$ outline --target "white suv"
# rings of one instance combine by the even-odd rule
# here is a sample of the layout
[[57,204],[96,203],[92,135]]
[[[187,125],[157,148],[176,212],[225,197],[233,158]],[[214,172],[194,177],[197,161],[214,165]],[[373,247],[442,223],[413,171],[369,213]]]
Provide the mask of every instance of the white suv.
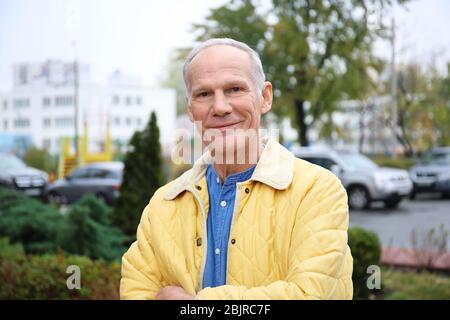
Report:
[[339,177],[348,194],[349,207],[357,209],[369,208],[372,201],[383,201],[388,208],[396,208],[404,197],[408,196],[412,192],[413,185],[408,172],[404,170],[394,168],[380,167],[367,157],[359,153],[350,151],[339,151],[323,147],[296,147],[291,150],[297,157],[323,167],[331,171]]

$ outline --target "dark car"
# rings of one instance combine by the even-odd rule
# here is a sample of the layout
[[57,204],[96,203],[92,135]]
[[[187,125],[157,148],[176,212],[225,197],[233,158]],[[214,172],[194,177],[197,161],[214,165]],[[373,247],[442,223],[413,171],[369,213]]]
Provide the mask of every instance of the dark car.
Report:
[[410,169],[410,175],[414,185],[413,190],[411,194],[411,198],[414,198],[417,193],[439,193],[446,197],[450,197],[450,147],[438,147],[440,148],[435,148],[425,154],[422,161],[417,165]]
[[123,168],[124,166],[122,162],[99,162],[79,167],[71,172],[65,179],[56,181],[47,187],[46,194],[48,201],[65,204],[69,204],[79,200],[84,194],[93,194],[99,198],[104,200],[107,204],[112,204],[119,195],[119,189],[122,182]]
[[21,191],[30,196],[34,196],[39,197],[43,195],[48,181],[48,175],[43,171],[27,166],[24,162],[14,155],[0,152],[0,185],[9,188]]

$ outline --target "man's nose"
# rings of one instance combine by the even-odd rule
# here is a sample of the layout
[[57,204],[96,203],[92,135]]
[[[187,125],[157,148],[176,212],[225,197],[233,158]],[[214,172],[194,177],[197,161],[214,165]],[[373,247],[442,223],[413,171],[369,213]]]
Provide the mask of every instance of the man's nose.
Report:
[[213,110],[214,115],[219,116],[223,116],[232,112],[232,108],[230,104],[228,102],[224,94],[220,92],[215,94],[214,93]]

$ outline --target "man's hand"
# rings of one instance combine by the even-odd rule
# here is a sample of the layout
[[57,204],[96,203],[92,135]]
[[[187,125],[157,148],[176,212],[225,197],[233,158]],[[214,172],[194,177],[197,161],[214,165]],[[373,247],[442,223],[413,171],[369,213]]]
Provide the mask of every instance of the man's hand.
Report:
[[195,297],[188,293],[182,288],[177,286],[166,286],[160,290],[156,296],[156,300],[193,300],[194,298]]

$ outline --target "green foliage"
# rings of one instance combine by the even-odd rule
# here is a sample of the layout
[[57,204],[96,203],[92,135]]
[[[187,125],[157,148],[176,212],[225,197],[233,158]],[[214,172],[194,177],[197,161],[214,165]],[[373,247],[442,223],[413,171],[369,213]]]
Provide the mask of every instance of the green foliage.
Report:
[[396,168],[403,169],[407,170],[416,164],[416,159],[413,158],[401,157],[394,158],[386,156],[378,155],[377,155],[369,157],[380,166],[383,166]]
[[124,236],[121,231],[112,225],[109,218],[110,208],[105,205],[103,201],[99,200],[92,195],[88,195],[82,198],[69,209],[65,216],[52,207],[30,198],[16,191],[0,188],[0,237],[7,237],[14,243],[21,243],[26,252],[35,254],[54,253],[60,248],[74,254],[83,254],[95,259],[116,260],[120,258],[126,249],[123,244],[129,241],[128,237]]
[[120,195],[116,202],[112,216],[113,223],[123,231],[127,235],[134,236],[143,210],[156,190],[163,184],[163,177],[161,147],[159,140],[159,130],[157,123],[156,114],[152,112],[148,126],[141,132],[135,132],[130,142],[131,151],[127,153],[124,161],[125,165]]
[[349,228],[348,235],[348,241],[353,258],[353,277],[354,299],[367,299],[370,294],[366,282],[369,275],[367,272],[367,268],[371,265],[380,265],[381,251],[381,245],[377,235],[373,232],[364,229],[359,227]]
[[450,300],[450,277],[445,275],[433,273],[425,271],[421,272],[411,271],[401,271],[389,268],[382,268],[382,287],[384,294],[384,299],[389,300],[424,300],[428,299],[439,300]]
[[26,164],[30,166],[44,171],[48,173],[53,172],[56,167],[56,158],[51,156],[46,149],[40,149],[34,146],[33,146],[27,150],[24,156],[24,160]]
[[7,236],[14,242],[18,242],[22,243],[26,251],[32,253],[37,253],[54,252],[58,246],[56,239],[62,222],[62,217],[57,210],[34,199],[29,198],[18,192],[0,188],[0,236]]
[[[450,144],[450,109],[449,105],[450,97],[450,74],[442,75],[432,60],[429,65],[425,66],[419,63],[411,63],[397,67],[397,104],[396,125],[398,129],[394,131],[392,124],[392,115],[391,108],[387,108],[380,127],[387,125],[388,129],[395,133],[395,137],[397,141],[402,147],[406,156],[410,157],[415,156],[435,146],[445,146]],[[390,94],[391,81],[386,81],[383,88],[380,89],[380,94]],[[447,70],[450,71],[450,63]]]
[[92,195],[86,195],[75,204],[71,208],[65,218],[66,222],[61,233],[59,241],[63,249],[70,253],[84,255],[93,258],[101,258],[107,260],[117,260],[122,256],[126,249],[123,245],[128,239],[116,228],[111,225],[108,217],[110,210],[104,203],[96,198]]
[[[115,299],[119,299],[120,264],[115,262],[110,264],[100,260],[93,261],[86,257],[70,255],[60,252],[56,255],[26,255],[21,245],[11,245],[6,238],[0,239],[0,299]],[[81,273],[81,289],[68,290],[66,281],[70,274],[66,273],[67,267],[72,265],[79,266]]]

